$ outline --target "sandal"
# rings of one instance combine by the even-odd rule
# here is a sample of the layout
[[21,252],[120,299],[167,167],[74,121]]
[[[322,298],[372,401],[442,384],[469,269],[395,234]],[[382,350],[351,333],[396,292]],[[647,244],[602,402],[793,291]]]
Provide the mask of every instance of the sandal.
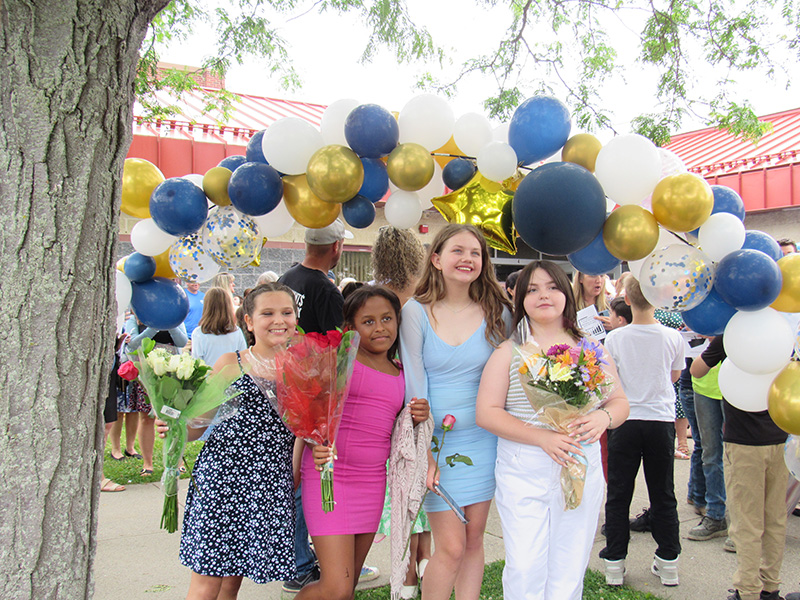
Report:
[[151,469],[145,469],[143,468],[140,472],[140,476],[142,477],[146,477],[153,474],[153,470]]
[[112,454],[114,453],[110,454],[111,458],[116,461],[122,461],[126,459],[126,456],[122,455],[124,456],[117,457]]
[[130,457],[138,460],[142,460],[143,458],[141,454],[134,452],[135,453],[130,453],[126,450],[125,449],[124,454],[126,457]]
[[110,479],[108,478],[103,478],[101,482],[101,492],[118,492],[126,490],[125,486],[118,484]]
[[185,466],[183,465],[179,467],[179,473],[181,474],[185,474],[186,472],[187,471]]

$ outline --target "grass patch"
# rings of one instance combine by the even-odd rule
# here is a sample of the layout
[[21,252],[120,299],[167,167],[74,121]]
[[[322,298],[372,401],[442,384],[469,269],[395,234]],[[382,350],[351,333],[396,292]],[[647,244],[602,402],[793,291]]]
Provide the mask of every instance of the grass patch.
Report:
[[[155,482],[160,481],[163,471],[163,460],[162,439],[156,436],[154,445],[153,466],[153,474],[144,477],[140,475],[143,465],[143,460],[127,457],[119,462],[111,457],[111,444],[109,439],[105,447],[103,468],[104,476],[119,484],[123,485]],[[187,478],[204,443],[200,441],[188,442],[184,454],[184,461],[188,473],[181,475],[182,480]],[[135,446],[137,453],[142,453],[137,439]],[[124,451],[125,429],[123,424],[122,439]]]
[[[618,587],[606,586],[603,574],[592,570],[588,570],[584,580],[583,600],[663,600],[652,594],[638,591],[626,586]],[[502,578],[502,573],[505,561],[498,561],[486,565],[480,597],[481,600],[499,600],[503,599]],[[356,591],[355,600],[390,600],[390,591],[388,585],[384,587],[361,591]]]

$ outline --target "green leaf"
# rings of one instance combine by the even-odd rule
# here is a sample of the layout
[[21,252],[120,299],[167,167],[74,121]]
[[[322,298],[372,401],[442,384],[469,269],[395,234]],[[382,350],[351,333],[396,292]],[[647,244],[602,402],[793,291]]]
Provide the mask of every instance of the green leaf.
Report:
[[159,386],[160,395],[166,400],[172,401],[181,390],[180,384],[174,379],[168,376],[165,376],[160,379]]
[[452,460],[453,464],[447,463],[451,465],[449,466],[454,466],[454,463],[458,462],[469,466],[473,466],[473,462],[470,457],[465,455],[456,454],[447,458]]

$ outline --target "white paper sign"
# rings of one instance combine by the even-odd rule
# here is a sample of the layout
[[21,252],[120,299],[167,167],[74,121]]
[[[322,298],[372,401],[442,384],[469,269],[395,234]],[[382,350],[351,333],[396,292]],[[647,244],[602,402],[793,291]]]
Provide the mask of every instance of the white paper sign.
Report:
[[577,312],[578,327],[589,336],[593,337],[599,341],[603,340],[606,336],[606,331],[602,322],[596,319],[598,313],[594,305],[591,305]]

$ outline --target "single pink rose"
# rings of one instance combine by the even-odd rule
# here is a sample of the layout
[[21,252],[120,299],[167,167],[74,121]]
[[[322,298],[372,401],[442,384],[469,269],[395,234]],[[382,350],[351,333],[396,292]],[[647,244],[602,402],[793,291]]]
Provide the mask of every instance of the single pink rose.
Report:
[[445,432],[450,431],[453,427],[457,419],[451,414],[447,414],[443,419],[442,424],[442,430]]
[[139,373],[138,369],[132,361],[127,361],[120,366],[118,370],[118,375],[122,378],[129,381],[133,381],[138,377]]

